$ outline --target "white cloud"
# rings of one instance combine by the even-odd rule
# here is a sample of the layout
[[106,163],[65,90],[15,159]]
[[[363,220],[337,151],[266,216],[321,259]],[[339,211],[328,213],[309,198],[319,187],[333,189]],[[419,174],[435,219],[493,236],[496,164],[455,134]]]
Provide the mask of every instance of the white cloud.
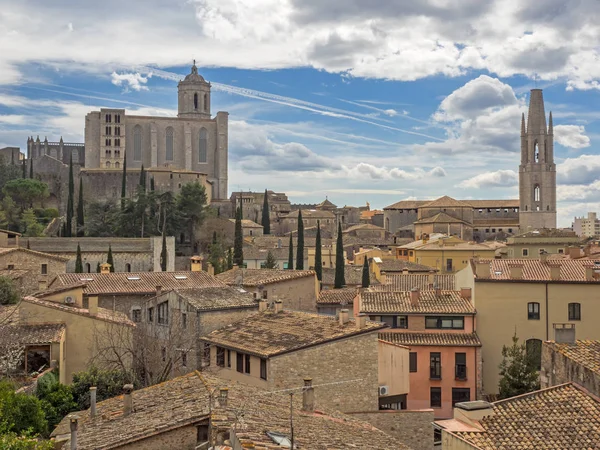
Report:
[[597,180],[600,180],[600,155],[589,155],[585,154],[575,158],[568,158],[561,163],[557,165],[557,180],[558,184],[576,185],[589,184]]
[[556,142],[566,147],[577,149],[588,147],[590,146],[590,138],[585,134],[585,127],[576,125],[556,125],[554,128],[554,134]]
[[515,171],[509,170],[500,170],[492,172],[483,173],[463,181],[457,187],[473,189],[478,189],[490,187],[510,187],[518,184],[518,175]]
[[435,167],[429,170],[425,170],[420,168],[416,168],[412,171],[407,171],[397,168],[390,168],[383,166],[376,166],[372,164],[362,162],[352,167],[344,167],[346,176],[353,178],[358,177],[358,178],[367,176],[371,179],[378,180],[413,180],[422,179],[428,177],[445,177],[447,172],[441,167]]
[[111,81],[113,85],[120,86],[124,86],[126,92],[130,89],[137,91],[148,90],[147,83],[149,78],[153,75],[150,73],[145,77],[139,73],[125,73],[119,74],[114,71],[111,75]]
[[0,123],[3,123],[11,125],[21,125],[25,123],[25,116],[21,115],[4,115],[0,114]]

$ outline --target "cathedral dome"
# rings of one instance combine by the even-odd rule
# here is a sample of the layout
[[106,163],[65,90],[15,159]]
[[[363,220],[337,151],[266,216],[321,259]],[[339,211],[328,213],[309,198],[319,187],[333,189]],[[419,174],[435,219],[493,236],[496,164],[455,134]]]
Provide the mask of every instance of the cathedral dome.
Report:
[[192,83],[206,83],[205,79],[200,75],[199,76],[198,71],[194,60],[194,63],[191,69],[191,73],[187,75],[183,81],[183,82]]

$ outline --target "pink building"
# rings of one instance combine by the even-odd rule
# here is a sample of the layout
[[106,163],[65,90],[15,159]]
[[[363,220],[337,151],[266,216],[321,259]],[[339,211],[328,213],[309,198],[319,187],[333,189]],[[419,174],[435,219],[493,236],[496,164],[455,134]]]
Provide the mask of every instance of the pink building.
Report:
[[366,290],[361,292],[355,304],[354,313],[368,314],[371,320],[385,322],[390,328],[379,334],[381,340],[409,347],[410,392],[407,396],[406,408],[411,410],[433,408],[436,418],[452,418],[452,409],[455,403],[475,400],[481,397],[481,343],[476,333],[475,309],[471,302],[471,289],[463,289],[459,291],[444,291],[437,289],[421,291],[414,289],[412,291],[388,292]]

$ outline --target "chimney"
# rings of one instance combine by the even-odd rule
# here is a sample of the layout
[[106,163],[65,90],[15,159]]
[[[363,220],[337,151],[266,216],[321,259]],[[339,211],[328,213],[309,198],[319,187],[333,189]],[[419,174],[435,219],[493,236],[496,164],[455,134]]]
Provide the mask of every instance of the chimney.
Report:
[[460,294],[463,299],[471,300],[472,291],[470,287],[462,287],[460,290]]
[[489,279],[490,277],[490,263],[487,261],[474,260],[475,266],[475,275],[480,279]]
[[214,276],[215,272],[214,267],[211,262],[207,263],[207,272],[209,275]]
[[585,256],[589,256],[590,255],[592,246],[591,243],[587,243],[583,248],[583,252]]
[[302,410],[306,412],[314,412],[314,399],[315,401],[314,389],[312,385],[312,378],[305,378],[304,381],[303,393],[302,406]]
[[440,298],[441,296],[442,291],[440,287],[436,284],[432,287],[434,288],[435,296],[436,298]]
[[590,266],[586,266],[588,267],[585,267],[586,281],[593,281],[594,279],[594,268]]
[[89,388],[90,392],[90,415],[93,419],[96,415],[96,401],[97,387],[93,386]]
[[342,326],[346,325],[348,323],[349,319],[349,310],[347,309],[340,309],[339,314],[339,324]]
[[161,285],[157,285],[155,289],[156,289],[156,295],[157,297],[161,295],[162,293],[162,287]]
[[103,263],[105,264],[101,264],[101,274],[106,274],[110,273],[110,271],[111,265],[107,263]]
[[73,450],[77,450],[77,437],[78,421],[78,417],[74,414],[69,416],[70,418],[70,429],[71,433],[70,440],[70,449]]
[[283,304],[281,300],[275,300],[274,305],[274,312],[277,313],[281,313],[283,310]]
[[367,315],[361,314],[355,318],[357,329],[361,330],[365,328],[366,327]]
[[559,264],[555,264],[557,265],[551,265],[550,268],[550,276],[551,280],[560,280],[561,274],[561,265]]
[[554,333],[554,339],[556,343],[575,344],[576,339],[576,335],[575,324],[565,323],[553,323]]
[[222,408],[227,408],[228,392],[228,388],[226,387],[221,387],[219,393],[219,406]]
[[123,387],[123,415],[125,416],[130,415],[133,409],[133,401],[132,396],[133,386],[132,384],[128,384]]
[[539,257],[540,262],[545,263],[547,262],[548,254],[545,250],[540,250]]
[[514,280],[522,280],[523,278],[523,265],[519,264],[511,264],[513,265],[509,265],[510,275],[511,279]]
[[479,423],[483,418],[494,415],[493,404],[480,400],[456,403],[454,409],[454,419],[472,426],[480,426]]
[[402,274],[404,275],[408,275],[409,273],[407,266],[406,268],[405,266],[402,270]]
[[98,297],[96,296],[91,296],[89,297],[88,298],[88,310],[90,315],[92,315],[96,316],[98,313]]
[[577,246],[569,246],[568,249],[568,254],[570,259],[576,259],[580,257],[581,255],[580,248]]
[[267,310],[268,304],[266,300],[262,299],[258,301],[259,308],[259,312],[264,312]]
[[195,255],[190,258],[191,267],[191,271],[194,272],[201,272],[202,270],[202,263],[203,259],[201,256]]
[[412,288],[410,292],[410,298],[411,306],[415,307],[418,306],[419,302],[420,293],[419,288]]

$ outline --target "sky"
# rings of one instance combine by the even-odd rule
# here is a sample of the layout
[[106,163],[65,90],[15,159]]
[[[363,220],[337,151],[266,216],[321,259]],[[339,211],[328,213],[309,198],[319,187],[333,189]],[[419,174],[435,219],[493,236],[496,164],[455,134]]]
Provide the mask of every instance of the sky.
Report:
[[318,203],[326,197],[339,206],[370,204],[374,210],[404,199],[433,199],[446,194],[462,200],[518,198],[520,114],[526,112],[530,88],[543,88],[546,111],[554,114],[559,226],[570,226],[574,216],[600,210],[600,2],[596,0],[541,0],[534,2],[515,0],[139,0],[93,2],[85,0],[0,0],[0,146],[25,146],[28,136],[83,143],[85,114],[101,107],[124,107],[129,114],[177,115],[177,81],[187,74],[194,59],[202,76],[212,83],[212,112],[229,111],[229,191],[269,189],[286,193],[293,203]]

